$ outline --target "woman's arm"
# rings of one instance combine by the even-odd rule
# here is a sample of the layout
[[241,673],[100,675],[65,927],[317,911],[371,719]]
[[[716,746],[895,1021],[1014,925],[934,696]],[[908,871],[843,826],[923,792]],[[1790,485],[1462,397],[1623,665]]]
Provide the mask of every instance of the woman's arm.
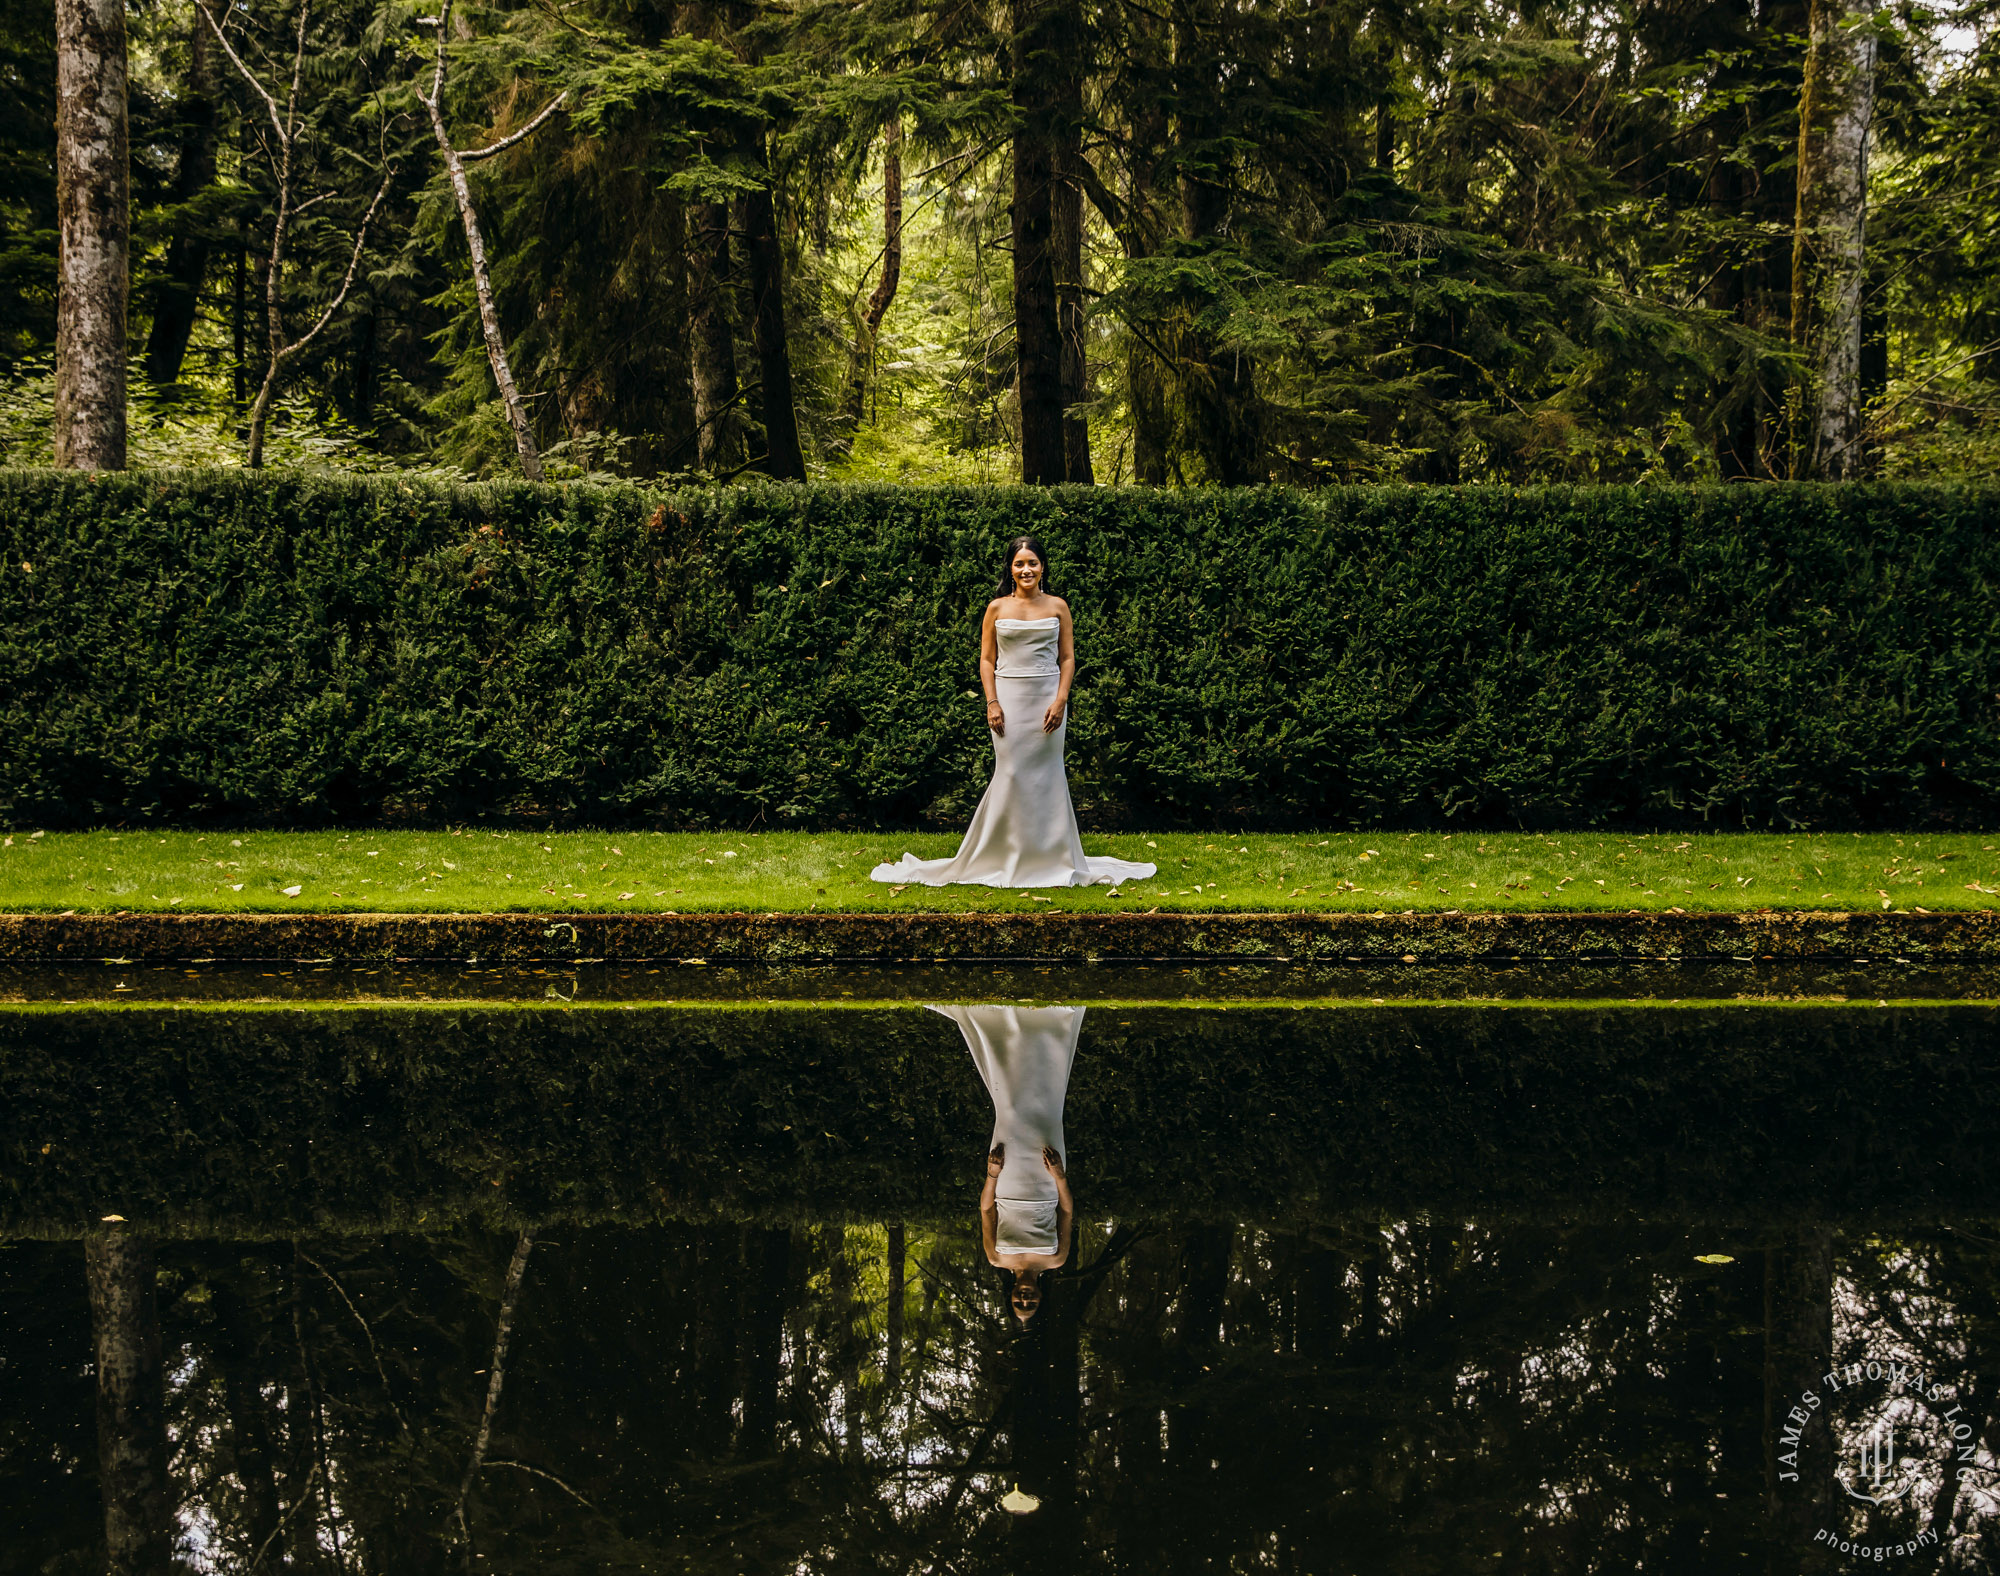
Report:
[[985,1178],[979,1202],[983,1248],[989,1262],[998,1266],[997,1237],[997,1184],[1004,1162],[1004,1145],[997,1145],[988,1153]]
[[1058,599],[1059,639],[1059,681],[1056,695],[1044,712],[1043,727],[1045,732],[1052,732],[1062,724],[1075,674],[1075,658],[1071,615],[1067,603]]
[[1003,708],[997,697],[995,670],[997,662],[997,637],[995,627],[999,604],[997,600],[988,604],[982,625],[979,665],[979,672],[986,703],[986,716],[989,729],[997,735],[1004,734],[1005,717]]
[[1054,1180],[1058,1197],[1057,1234],[1058,1238],[1056,1252],[1049,1268],[1058,1268],[1068,1260],[1074,1214],[1074,1203],[1063,1160],[1051,1146],[1044,1146],[1044,1163]]

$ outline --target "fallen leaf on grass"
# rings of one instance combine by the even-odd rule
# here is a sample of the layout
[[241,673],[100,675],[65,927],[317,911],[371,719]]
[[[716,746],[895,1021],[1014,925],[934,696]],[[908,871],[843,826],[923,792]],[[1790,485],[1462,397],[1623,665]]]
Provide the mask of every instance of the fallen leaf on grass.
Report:
[[281,889],[281,894],[290,897],[295,897],[301,894],[302,890],[302,886],[298,885],[295,885]]
[[620,901],[628,901],[636,898],[636,893],[630,892],[626,892],[618,895]]

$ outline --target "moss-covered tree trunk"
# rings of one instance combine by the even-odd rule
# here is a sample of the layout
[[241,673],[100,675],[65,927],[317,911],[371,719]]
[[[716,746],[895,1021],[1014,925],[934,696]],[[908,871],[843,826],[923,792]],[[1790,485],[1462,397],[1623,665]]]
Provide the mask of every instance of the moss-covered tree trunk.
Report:
[[56,168],[58,247],[54,456],[57,467],[93,471],[122,469],[126,461],[126,377],[129,247],[129,148],[125,14],[121,0],[56,0],[57,54]]
[[689,249],[690,349],[699,469],[712,475],[727,475],[740,467],[744,459],[733,326],[730,311],[732,264],[729,207],[723,202],[698,203],[690,212],[691,232]]

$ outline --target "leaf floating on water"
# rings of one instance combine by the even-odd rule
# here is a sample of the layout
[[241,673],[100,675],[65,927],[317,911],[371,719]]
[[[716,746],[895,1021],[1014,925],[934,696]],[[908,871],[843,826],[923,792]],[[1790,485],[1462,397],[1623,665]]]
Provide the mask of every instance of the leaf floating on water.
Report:
[[1002,1508],[1010,1513],[1018,1515],[1032,1513],[1040,1508],[1041,1502],[1038,1497],[1024,1492],[1017,1487],[1010,1491],[1001,1501]]
[[1705,1264],[1726,1264],[1735,1262],[1734,1256],[1726,1254],[1712,1253],[1710,1254],[1696,1255],[1696,1261]]

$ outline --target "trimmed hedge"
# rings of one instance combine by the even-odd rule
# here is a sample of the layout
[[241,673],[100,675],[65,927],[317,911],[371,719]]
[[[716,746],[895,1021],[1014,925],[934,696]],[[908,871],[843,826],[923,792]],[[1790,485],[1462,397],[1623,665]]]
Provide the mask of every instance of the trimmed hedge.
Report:
[[1988,825],[2000,813],[2000,493],[1946,488],[1472,489],[1186,492],[996,489],[451,487],[391,478],[141,472],[94,478],[43,471],[0,474],[0,817],[18,823],[463,820],[512,814],[585,824],[957,826],[971,811],[991,762],[974,680],[974,638],[1006,536],[1032,530],[1050,544],[1053,582],[1075,609],[1081,662],[1069,745],[1073,792],[1086,825]]

